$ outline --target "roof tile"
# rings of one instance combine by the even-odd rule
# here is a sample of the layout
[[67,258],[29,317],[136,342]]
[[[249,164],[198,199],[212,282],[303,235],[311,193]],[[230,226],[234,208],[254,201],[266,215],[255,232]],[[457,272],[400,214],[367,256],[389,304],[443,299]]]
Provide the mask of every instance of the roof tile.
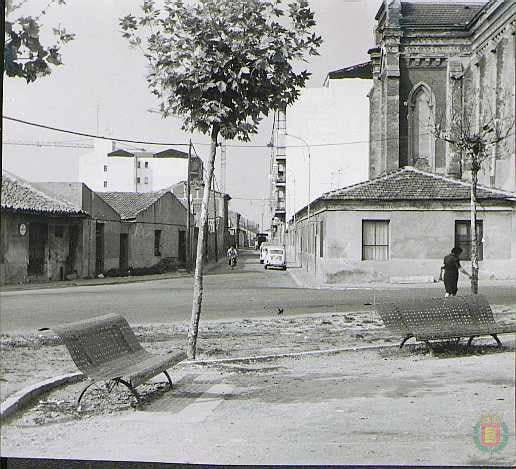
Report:
[[402,10],[401,24],[405,26],[467,26],[488,1],[484,3],[463,3],[459,2],[439,3],[423,3],[401,2]]
[[143,193],[129,192],[95,192],[99,196],[115,210],[121,216],[122,220],[134,219],[138,214],[153,204],[164,195],[168,191],[164,190],[163,191]]
[[26,181],[3,170],[2,173],[1,196],[1,208],[10,210],[55,215],[87,215],[84,211],[63,200],[58,200],[48,195],[37,189]]
[[[469,200],[471,184],[465,181],[458,180],[420,170],[408,166],[387,173],[379,177],[360,183],[323,194],[322,199],[327,200],[369,200],[380,201],[403,200]],[[516,193],[500,190],[479,185],[477,193],[477,199],[498,200],[516,200]]]

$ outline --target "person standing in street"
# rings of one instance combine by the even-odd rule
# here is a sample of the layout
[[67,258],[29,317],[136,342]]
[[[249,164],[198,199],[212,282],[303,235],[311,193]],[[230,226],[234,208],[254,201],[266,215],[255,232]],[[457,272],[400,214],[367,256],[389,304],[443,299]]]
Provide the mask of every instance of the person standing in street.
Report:
[[463,249],[457,246],[451,250],[451,253],[445,256],[441,270],[439,280],[444,280],[445,290],[445,297],[454,296],[456,295],[458,288],[457,286],[459,274],[459,270],[471,279],[471,275],[460,265],[459,257]]

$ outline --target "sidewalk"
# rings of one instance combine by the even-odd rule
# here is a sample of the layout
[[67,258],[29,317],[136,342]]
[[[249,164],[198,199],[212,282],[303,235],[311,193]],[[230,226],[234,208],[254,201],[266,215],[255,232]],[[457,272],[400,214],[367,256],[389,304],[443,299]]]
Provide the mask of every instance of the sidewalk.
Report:
[[[514,465],[515,441],[510,435],[503,450],[490,455],[479,448],[474,430],[483,411],[499,413],[510,434],[514,434],[514,351],[461,356],[437,357],[416,351],[393,349],[352,351],[331,355],[317,355],[261,361],[203,364],[190,363],[170,371],[175,388],[166,392],[160,376],[155,381],[159,394],[140,411],[120,408],[112,413],[94,414],[78,419],[71,413],[59,414],[59,405],[72,404],[81,384],[68,386],[51,394],[46,400],[46,408],[52,413],[50,420],[38,420],[42,414],[34,411],[2,426],[1,440],[3,457],[38,457],[213,464],[324,464],[467,465]],[[117,399],[114,395],[97,398],[91,395],[87,398],[92,406],[105,399]]]
[[[173,272],[168,272],[161,274],[155,274],[138,276],[116,277],[109,277],[86,279],[78,279],[71,281],[53,281],[0,286],[0,292],[44,289],[61,288],[81,286],[106,285],[110,285],[170,279],[174,278],[193,277],[193,272],[189,273],[183,269]],[[204,265],[204,273],[206,274],[225,262],[225,258],[220,258],[217,262],[213,261]]]
[[[441,293],[445,291],[443,282],[416,282],[412,283],[409,278],[403,279],[400,278],[398,283],[390,282],[365,282],[325,283],[317,280],[303,268],[289,263],[287,270],[298,287],[312,289],[331,289],[336,290],[359,289],[394,289],[417,288],[434,288]],[[490,286],[505,286],[514,287],[514,280],[495,280],[483,279],[479,281],[479,285]],[[469,279],[460,279],[458,283],[459,289],[463,291],[470,289],[470,283]]]

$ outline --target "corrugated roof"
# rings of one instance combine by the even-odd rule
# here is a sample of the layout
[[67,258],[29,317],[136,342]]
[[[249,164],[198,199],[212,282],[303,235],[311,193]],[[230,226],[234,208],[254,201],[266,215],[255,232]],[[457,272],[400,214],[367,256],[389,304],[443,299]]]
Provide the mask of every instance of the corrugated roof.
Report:
[[163,191],[143,193],[127,192],[95,192],[99,196],[107,203],[120,215],[122,220],[127,220],[134,219],[142,211],[148,208],[164,195],[168,191]]
[[1,199],[1,205],[2,209],[49,215],[78,215],[87,216],[85,212],[64,200],[59,200],[48,195],[32,186],[30,183],[4,170],[2,172]]
[[[389,172],[379,177],[360,183],[323,194],[320,199],[327,200],[363,200],[380,201],[403,200],[469,200],[471,183],[423,171],[409,166]],[[516,200],[516,193],[500,190],[479,185],[477,192],[478,199],[491,200]]]
[[467,26],[483,8],[487,2],[483,3],[463,3],[459,2],[439,3],[423,3],[401,2],[401,17],[400,22],[402,26],[422,27],[429,26],[445,26],[450,27],[454,26],[463,27]]

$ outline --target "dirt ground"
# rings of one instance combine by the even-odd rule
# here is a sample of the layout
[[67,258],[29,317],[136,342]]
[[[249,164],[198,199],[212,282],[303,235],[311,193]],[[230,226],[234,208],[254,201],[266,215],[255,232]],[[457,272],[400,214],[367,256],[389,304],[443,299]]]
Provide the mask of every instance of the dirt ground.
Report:
[[[471,433],[480,411],[501,411],[514,430],[514,337],[504,336],[505,348],[500,352],[490,338],[476,339],[473,348],[466,352],[464,343],[442,342],[430,351],[424,346],[313,356],[254,361],[193,364],[175,367],[171,374],[175,389],[170,392],[162,375],[138,388],[144,400],[143,411],[135,412],[130,394],[123,388],[111,389],[109,395],[102,384],[91,387],[78,410],[74,404],[83,383],[64,386],[38,398],[33,404],[3,424],[1,444],[3,454],[14,456],[145,460],[201,463],[372,464],[470,464],[509,465],[515,462],[513,436],[505,451],[490,458],[475,447]],[[234,321],[201,321],[197,359],[240,357],[336,348],[398,343],[399,339],[384,328],[380,318],[373,312],[333,313]],[[2,400],[27,385],[69,372],[77,371],[66,350],[50,332],[37,336],[2,336],[1,387]],[[183,324],[132,326],[147,350],[158,353],[184,347],[187,326]],[[514,306],[494,306],[496,321],[505,325],[516,321]],[[195,444],[199,421],[203,422],[201,449]],[[178,437],[161,441],[164,430],[161,426]],[[132,430],[120,432],[120,428],[128,424]],[[213,406],[210,412],[204,411],[202,405]]]
[[[197,353],[197,359],[224,358],[294,352],[352,346],[363,344],[395,342],[399,339],[386,331],[380,318],[373,312],[361,313],[334,313],[287,317],[281,316],[268,319],[245,319],[238,321],[200,321]],[[38,335],[1,335],[0,340],[2,355],[0,374],[0,394],[2,400],[22,388],[34,383],[59,375],[77,370],[66,349],[52,333],[45,332]],[[149,326],[139,326],[131,324],[137,336],[148,351],[158,353],[166,353],[171,350],[185,349],[188,324],[172,323]]]

